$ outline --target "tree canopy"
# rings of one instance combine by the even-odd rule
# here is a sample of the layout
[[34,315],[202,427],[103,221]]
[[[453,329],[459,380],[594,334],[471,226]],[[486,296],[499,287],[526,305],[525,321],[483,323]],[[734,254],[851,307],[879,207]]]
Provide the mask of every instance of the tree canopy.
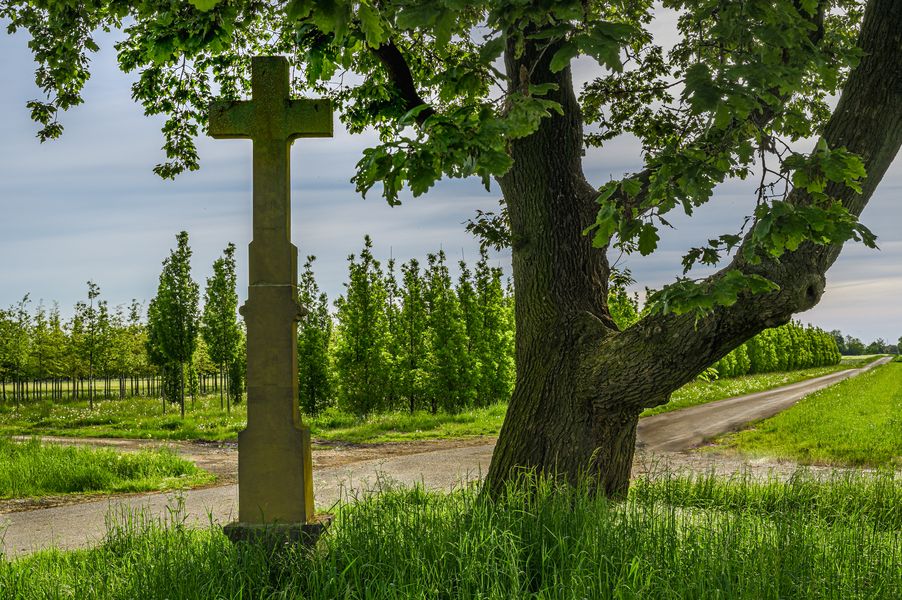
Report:
[[[552,94],[559,83],[541,80],[528,68],[506,73],[500,62],[505,49],[516,59],[533,43],[549,59],[550,72],[561,72],[581,55],[597,63],[597,75],[581,90],[580,109],[586,124],[585,146],[599,146],[624,133],[642,140],[645,168],[617,180],[597,182],[597,219],[586,227],[596,246],[649,254],[655,250],[669,213],[679,209],[689,214],[712,198],[716,186],[727,178],[758,176],[757,206],[734,230],[711,236],[683,256],[681,278],[651,298],[654,309],[668,311],[705,310],[734,301],[741,290],[772,291],[776,285],[761,275],[731,270],[728,276],[700,281],[687,277],[695,263],[716,264],[740,245],[748,261],[777,257],[807,241],[823,245],[853,238],[874,246],[874,236],[828,192],[833,182],[858,190],[866,174],[862,161],[848,150],[820,142],[808,153],[795,143],[819,135],[831,113],[829,99],[838,92],[861,55],[854,36],[863,14],[863,3],[855,0],[791,0],[739,2],[720,0],[667,0],[657,7],[649,0],[625,2],[545,1],[462,2],[458,0],[335,1],[310,0],[264,3],[257,0],[194,0],[189,3],[102,1],[78,4],[11,1],[0,4],[11,29],[27,28],[38,67],[35,80],[48,97],[28,104],[43,141],[61,134],[60,112],[80,103],[98,30],[121,29],[122,39],[116,45],[121,69],[139,74],[132,93],[149,114],[164,114],[165,161],[154,170],[166,178],[199,165],[194,139],[205,126],[207,105],[215,94],[235,98],[248,93],[251,54],[287,54],[297,67],[293,83],[298,92],[326,93],[338,103],[343,124],[353,133],[375,127],[382,143],[365,151],[353,180],[361,194],[378,185],[388,203],[398,203],[403,188],[422,195],[440,178],[478,176],[487,184],[512,166],[508,142],[534,134],[541,120],[566,109]],[[470,225],[494,244],[511,238],[503,213],[481,213]],[[661,9],[677,23],[673,36],[653,36],[651,26]],[[793,188],[804,189],[812,201],[802,206],[786,201]]]

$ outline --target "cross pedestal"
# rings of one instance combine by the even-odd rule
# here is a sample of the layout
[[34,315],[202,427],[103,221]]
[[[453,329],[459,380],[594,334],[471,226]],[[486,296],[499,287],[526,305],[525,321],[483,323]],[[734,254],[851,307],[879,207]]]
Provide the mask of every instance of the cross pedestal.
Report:
[[274,534],[287,539],[311,539],[323,526],[314,520],[310,429],[301,423],[298,407],[296,323],[307,311],[298,303],[297,280],[297,248],[290,242],[290,193],[289,152],[292,142],[299,137],[331,137],[333,132],[331,103],[327,100],[290,99],[288,63],[283,57],[256,57],[252,59],[252,101],[216,101],[210,108],[209,134],[215,138],[241,138],[253,140],[253,238],[249,248],[249,275],[248,300],[240,309],[247,326],[247,428],[239,433],[239,521],[224,528],[231,539],[245,539]]

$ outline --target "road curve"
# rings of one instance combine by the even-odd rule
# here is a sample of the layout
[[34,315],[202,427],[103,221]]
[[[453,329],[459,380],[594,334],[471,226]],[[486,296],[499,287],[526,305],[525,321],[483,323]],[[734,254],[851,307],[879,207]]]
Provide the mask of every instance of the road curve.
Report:
[[637,447],[654,452],[676,452],[694,447],[713,437],[740,429],[748,423],[770,417],[790,407],[807,395],[891,361],[893,357],[885,357],[858,369],[850,369],[807,380],[779,388],[699,405],[675,411],[655,415],[641,419],[638,426]]
[[[0,514],[0,554],[11,558],[49,547],[68,549],[90,546],[101,540],[107,528],[107,515],[140,512],[155,519],[167,519],[174,507],[181,505],[181,516],[189,523],[202,526],[210,523],[225,524],[233,520],[237,512],[237,484],[228,484],[174,494],[159,493],[113,498],[43,509]],[[408,485],[420,482],[429,489],[446,489],[464,482],[478,480],[487,470],[494,447],[493,443],[444,450],[437,444],[435,450],[413,454],[365,460],[342,466],[314,469],[315,496],[318,510],[327,510],[336,502],[393,482]],[[640,419],[637,445],[646,452],[671,452],[688,449],[711,437],[737,429],[749,422],[769,417],[789,407],[806,395],[884,363],[890,359],[881,359],[862,369],[852,369],[768,391],[720,401]]]

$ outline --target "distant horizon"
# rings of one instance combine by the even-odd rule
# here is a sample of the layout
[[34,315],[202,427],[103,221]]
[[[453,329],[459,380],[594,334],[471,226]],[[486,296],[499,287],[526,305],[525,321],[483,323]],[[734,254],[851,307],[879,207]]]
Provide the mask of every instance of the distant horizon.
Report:
[[[85,103],[60,116],[66,129],[59,140],[39,144],[25,102],[42,95],[33,82],[34,66],[23,34],[0,35],[0,50],[7,66],[6,84],[0,91],[0,108],[7,117],[0,123],[0,198],[5,217],[0,224],[0,306],[7,307],[29,292],[34,300],[56,301],[67,311],[85,295],[86,281],[95,281],[112,307],[136,299],[146,303],[155,293],[161,264],[181,229],[190,232],[195,279],[203,286],[214,261],[229,241],[237,244],[239,296],[246,295],[246,248],[250,238],[250,142],[237,140],[198,139],[201,169],[164,182],[150,171],[161,159],[160,118],[148,118],[129,96],[134,76],[119,73],[111,46],[114,33],[100,36],[101,52],[93,56],[92,77],[85,89]],[[301,256],[317,254],[317,280],[333,301],[342,291],[348,254],[359,252],[365,232],[373,235],[377,257],[384,261],[390,251],[402,262],[445,247],[455,272],[459,252],[476,259],[479,242],[464,230],[463,223],[480,210],[497,210],[500,192],[494,183],[489,193],[475,180],[440,181],[424,198],[402,197],[403,207],[389,207],[375,190],[363,201],[349,181],[363,149],[376,142],[374,133],[350,136],[337,121],[333,139],[301,139],[292,150],[293,238]],[[836,329],[867,342],[880,338],[895,342],[902,331],[902,159],[896,158],[861,218],[878,236],[879,252],[849,242],[828,275],[826,293],[817,308],[793,317],[829,331]],[[754,181],[728,181],[718,187],[716,200],[698,209],[694,217],[675,216],[672,230],[662,231],[661,249],[650,257],[630,256],[619,263],[633,271],[637,291],[670,283],[680,271],[681,254],[712,236],[735,231],[754,205]],[[604,149],[588,149],[584,167],[588,178],[595,185],[641,168],[641,147],[626,136],[611,141]],[[510,250],[490,254],[510,276]],[[585,81],[585,66],[577,62],[575,77]]]

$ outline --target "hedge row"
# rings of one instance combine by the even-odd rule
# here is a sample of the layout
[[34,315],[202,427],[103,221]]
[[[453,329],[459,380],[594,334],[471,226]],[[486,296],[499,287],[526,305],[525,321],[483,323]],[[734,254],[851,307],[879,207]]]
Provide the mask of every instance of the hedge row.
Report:
[[720,377],[734,377],[740,375],[811,368],[838,364],[842,358],[835,340],[832,335],[818,328],[810,326],[805,327],[795,321],[785,325],[763,331],[734,350],[713,365]]

